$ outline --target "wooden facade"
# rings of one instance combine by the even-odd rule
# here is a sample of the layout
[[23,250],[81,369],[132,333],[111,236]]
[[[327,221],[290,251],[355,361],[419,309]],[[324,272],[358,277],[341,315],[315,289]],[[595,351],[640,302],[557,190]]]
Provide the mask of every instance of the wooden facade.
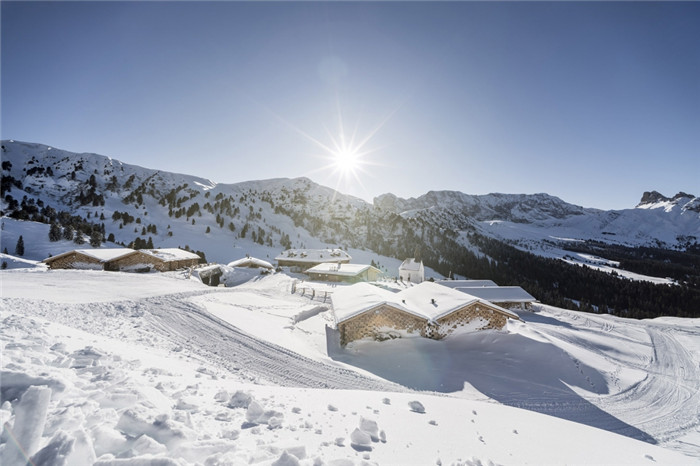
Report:
[[425,333],[430,338],[439,340],[447,336],[452,333],[460,327],[467,326],[477,319],[481,319],[487,323],[476,330],[497,329],[501,329],[506,325],[507,317],[505,314],[496,308],[484,302],[473,302],[445,316],[438,318]]
[[44,261],[50,269],[76,269],[81,270],[85,269],[92,270],[102,270],[103,264],[101,260],[81,253],[77,251],[71,251],[70,253],[64,254],[51,258],[45,259]]
[[[136,250],[126,249],[117,251],[111,249],[109,254],[104,254],[105,250],[75,250],[43,260],[51,269],[83,269],[113,271],[148,272],[154,270],[162,272],[175,270],[186,267],[192,267],[197,265],[199,258],[186,258],[182,257],[168,260],[158,257],[148,250]],[[101,257],[97,254],[103,253]]]
[[389,329],[419,333],[421,336],[425,336],[428,320],[417,316],[385,303],[384,303],[337,324],[337,327],[340,334],[340,342],[343,346],[352,341],[366,337],[377,338],[379,334]]
[[155,257],[136,250],[132,253],[122,257],[106,262],[104,269],[108,271],[122,271],[143,272],[147,272],[151,270],[164,271],[169,270],[163,261]]

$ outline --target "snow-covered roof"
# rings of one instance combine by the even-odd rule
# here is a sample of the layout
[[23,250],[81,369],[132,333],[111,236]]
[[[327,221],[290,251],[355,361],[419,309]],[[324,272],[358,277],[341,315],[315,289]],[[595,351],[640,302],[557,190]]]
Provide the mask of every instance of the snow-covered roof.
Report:
[[478,300],[476,297],[467,295],[465,293],[445,287],[435,283],[425,281],[415,286],[407,288],[397,294],[401,299],[405,300],[406,304],[411,307],[418,310],[430,320],[435,320],[469,304]]
[[69,251],[43,260],[43,262],[49,262],[73,253],[76,253],[93,258],[101,262],[105,262],[116,259],[135,252],[135,250],[128,248],[92,248],[90,249],[78,249]]
[[182,260],[199,259],[200,258],[197,254],[177,248],[164,248],[160,249],[142,249],[138,251],[140,251],[160,259],[165,262],[175,261]]
[[417,261],[413,258],[406,258],[402,263],[399,268],[399,270],[415,271],[419,271],[421,266],[422,266],[422,261]]
[[426,317],[407,307],[397,298],[397,294],[367,283],[363,282],[344,287],[339,287],[330,295],[337,324],[370,310],[386,304],[425,319]]
[[330,262],[347,261],[351,260],[351,256],[346,252],[340,249],[290,249],[285,251],[274,259],[278,261],[283,260],[299,262],[319,263],[326,262]]
[[437,282],[437,283],[450,288],[476,287],[492,287],[499,286],[491,280],[441,280]]
[[347,264],[323,263],[306,270],[306,273],[321,273],[330,275],[349,276],[356,276],[371,268],[379,272],[381,271],[370,265],[360,264]]
[[254,266],[272,269],[274,268],[271,263],[263,260],[252,257],[246,257],[231,262],[227,264],[230,267],[249,267]]
[[213,274],[217,274],[217,272],[223,273],[227,267],[220,264],[212,264],[206,266],[195,268],[193,271],[193,275],[201,277],[205,277],[209,276]]
[[478,297],[469,295],[464,292],[442,286],[436,283],[426,281],[396,293],[393,293],[367,283],[359,283],[351,286],[339,288],[331,297],[337,322],[342,322],[377,307],[382,304],[389,304],[416,316],[432,321],[436,320],[474,302],[479,302],[492,307],[512,318],[519,319],[517,315],[510,311]]
[[479,298],[493,302],[536,302],[535,298],[522,288],[518,286],[496,286],[494,287],[456,287],[454,289]]

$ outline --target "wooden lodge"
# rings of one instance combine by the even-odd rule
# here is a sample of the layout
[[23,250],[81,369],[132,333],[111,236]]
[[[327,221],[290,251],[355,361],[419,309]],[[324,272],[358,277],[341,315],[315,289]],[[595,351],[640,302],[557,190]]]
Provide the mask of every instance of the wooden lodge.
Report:
[[518,316],[512,312],[482,299],[430,282],[424,282],[396,293],[365,283],[360,283],[339,289],[331,297],[341,345],[363,338],[382,340],[388,335],[412,334],[433,339],[441,339],[455,332],[491,329],[502,329],[509,318],[519,320]]
[[48,258],[43,261],[50,269],[104,270],[109,271],[146,272],[154,270],[162,272],[176,270],[182,268],[196,266],[200,259],[197,254],[176,248],[153,249],[147,250],[143,249],[135,250],[128,248],[95,248],[73,250]]
[[278,255],[275,259],[280,267],[289,267],[292,272],[303,272],[315,266],[323,263],[346,264],[350,262],[351,256],[346,252],[340,249],[289,249]]
[[379,269],[370,265],[354,264],[341,264],[323,263],[306,270],[306,274],[308,274],[311,280],[331,282],[341,282],[352,283],[374,281],[378,280],[382,273]]

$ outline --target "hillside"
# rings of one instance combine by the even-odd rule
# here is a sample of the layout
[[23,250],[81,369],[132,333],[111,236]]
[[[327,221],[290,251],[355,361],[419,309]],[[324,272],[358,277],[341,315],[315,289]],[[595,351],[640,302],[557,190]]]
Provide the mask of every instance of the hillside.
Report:
[[[476,196],[455,192],[432,192],[415,199],[401,199],[389,194],[378,197],[372,204],[317,184],[306,178],[280,179],[224,184],[192,176],[138,167],[96,154],[76,154],[39,144],[2,141],[2,212],[16,221],[30,220],[54,225],[49,232],[55,241],[41,251],[27,242],[25,257],[37,260],[65,251],[73,243],[89,242],[97,246],[107,241],[134,247],[181,247],[201,252],[209,261],[228,262],[248,254],[270,260],[289,247],[340,247],[349,251],[355,262],[374,262],[392,277],[400,260],[417,255],[439,276],[457,275],[492,279],[500,283],[522,285],[543,302],[573,308],[635,316],[672,315],[691,316],[700,313],[700,216],[697,198],[682,193],[672,198],[648,192],[638,207],[619,211],[603,211],[575,206],[547,194],[522,195],[498,194]],[[12,253],[23,226],[9,222],[0,246]]]

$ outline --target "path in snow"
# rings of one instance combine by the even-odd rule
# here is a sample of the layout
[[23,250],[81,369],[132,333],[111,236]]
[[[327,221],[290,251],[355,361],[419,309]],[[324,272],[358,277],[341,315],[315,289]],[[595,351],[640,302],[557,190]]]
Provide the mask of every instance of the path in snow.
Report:
[[211,289],[202,291],[179,293],[141,299],[137,301],[121,301],[97,303],[59,304],[37,300],[30,303],[23,299],[5,298],[4,303],[11,309],[20,307],[38,316],[96,334],[128,340],[147,346],[156,346],[187,354],[193,354],[203,361],[208,361],[233,372],[248,381],[293,387],[372,390],[381,391],[409,391],[399,385],[364,375],[352,370],[316,361],[267,341],[256,338],[212,315],[187,299],[193,296],[210,293]]
[[355,389],[383,391],[407,391],[403,387],[363,375],[355,371],[315,361],[299,354],[270,342],[253,337],[195,305],[171,296],[145,299],[151,315],[150,319],[154,327],[168,333],[172,342],[185,346],[191,351],[208,360],[233,371],[244,370],[264,379],[263,382],[282,386],[314,388]]

